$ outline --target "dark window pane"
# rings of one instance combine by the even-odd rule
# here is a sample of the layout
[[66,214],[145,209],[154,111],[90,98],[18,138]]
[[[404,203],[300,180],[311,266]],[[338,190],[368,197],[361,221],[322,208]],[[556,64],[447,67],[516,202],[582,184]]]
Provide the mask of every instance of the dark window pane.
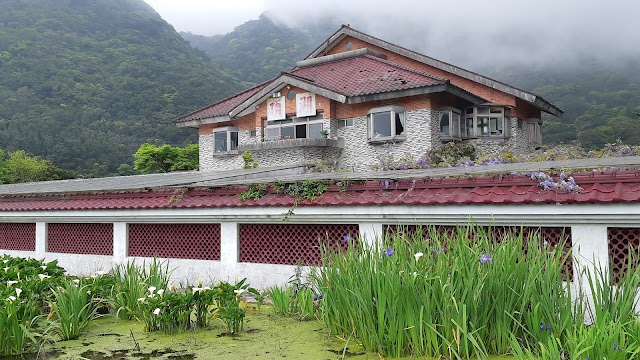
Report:
[[450,119],[449,112],[445,112],[441,114],[440,127],[440,132],[445,135],[450,135],[449,131],[450,123]]
[[395,135],[402,135],[402,134],[404,131],[404,125],[402,119],[402,114],[398,113],[395,113]]
[[372,114],[373,118],[372,122],[373,124],[373,129],[372,133],[374,138],[377,137],[391,137],[391,112],[385,112],[383,113],[378,113]]
[[231,141],[229,150],[237,150],[238,144],[238,132],[233,131],[235,132],[230,132],[230,141]]
[[301,124],[303,125],[296,125],[295,129],[296,135],[295,137],[298,138],[306,138],[307,136],[307,125],[305,124]]
[[224,152],[228,151],[227,148],[227,133],[226,131],[223,131],[219,132],[215,132],[214,135],[214,151],[217,152]]

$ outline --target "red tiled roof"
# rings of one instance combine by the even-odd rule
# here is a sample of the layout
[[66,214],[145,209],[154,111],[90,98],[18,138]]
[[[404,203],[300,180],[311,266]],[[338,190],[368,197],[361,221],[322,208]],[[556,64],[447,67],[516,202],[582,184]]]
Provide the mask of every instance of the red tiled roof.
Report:
[[[350,186],[345,193],[333,185],[315,201],[302,200],[297,206],[373,206],[396,205],[473,205],[484,204],[497,205],[520,204],[585,204],[640,203],[640,170],[608,173],[590,173],[573,175],[576,181],[583,189],[576,193],[559,192],[541,189],[535,182],[523,176],[460,178],[409,181],[387,184],[376,181],[370,181],[363,184]],[[129,209],[266,207],[291,207],[294,203],[294,199],[285,194],[268,193],[257,202],[252,200],[242,201],[237,197],[245,188],[220,188],[215,190],[191,189],[185,192],[181,190],[164,190],[118,193],[100,193],[69,195],[0,196],[0,211],[104,210]]]
[[229,112],[271,83],[273,79],[257,85],[240,93],[212,104],[179,117],[173,120],[174,123],[179,123],[188,121],[197,120],[219,116],[228,115]]
[[294,69],[290,74],[307,80],[320,87],[347,96],[356,96],[423,87],[446,83],[447,80],[422,72],[410,69],[370,55],[356,57]]

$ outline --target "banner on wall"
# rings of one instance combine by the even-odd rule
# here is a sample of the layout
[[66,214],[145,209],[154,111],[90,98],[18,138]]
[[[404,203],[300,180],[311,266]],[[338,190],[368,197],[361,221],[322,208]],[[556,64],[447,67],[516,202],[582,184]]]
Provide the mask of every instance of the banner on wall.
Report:
[[282,120],[286,118],[285,97],[281,96],[276,98],[269,98],[267,101],[267,120],[271,121],[272,120]]
[[316,114],[316,105],[315,94],[308,92],[300,93],[296,94],[296,117],[315,116]]

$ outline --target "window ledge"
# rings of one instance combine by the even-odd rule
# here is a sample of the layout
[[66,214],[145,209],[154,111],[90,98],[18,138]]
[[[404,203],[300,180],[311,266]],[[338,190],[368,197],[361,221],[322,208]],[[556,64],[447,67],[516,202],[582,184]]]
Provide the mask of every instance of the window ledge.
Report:
[[380,144],[394,142],[401,142],[406,140],[406,136],[402,135],[403,136],[398,135],[400,136],[381,137],[377,137],[368,139],[369,144]]
[[230,156],[239,155],[239,151],[237,150],[230,150],[232,151],[222,152],[214,152],[213,155],[215,157],[221,157]]

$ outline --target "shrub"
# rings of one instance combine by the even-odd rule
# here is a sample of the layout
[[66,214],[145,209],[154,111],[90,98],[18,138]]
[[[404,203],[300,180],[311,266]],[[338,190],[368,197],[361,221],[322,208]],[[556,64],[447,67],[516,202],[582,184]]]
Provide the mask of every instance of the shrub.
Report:
[[458,164],[463,159],[467,158],[471,160],[475,160],[476,152],[475,148],[472,144],[448,142],[438,149],[430,150],[427,154],[433,164],[447,163],[453,165]]

